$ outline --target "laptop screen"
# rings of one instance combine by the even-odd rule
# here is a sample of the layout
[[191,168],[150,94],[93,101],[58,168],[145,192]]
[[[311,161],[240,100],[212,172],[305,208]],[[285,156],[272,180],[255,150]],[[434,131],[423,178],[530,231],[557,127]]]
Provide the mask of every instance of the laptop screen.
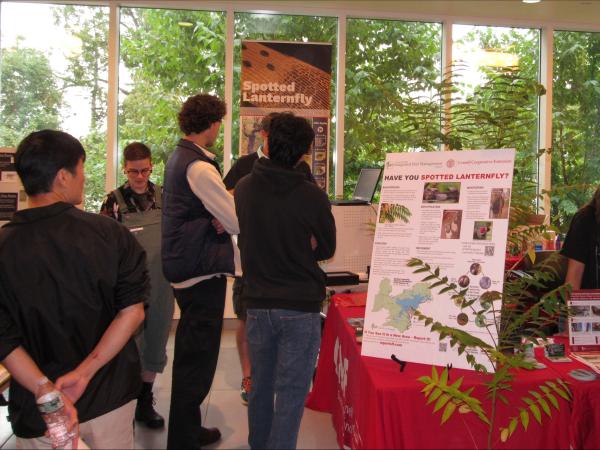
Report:
[[353,199],[358,200],[363,200],[369,202],[371,202],[377,186],[382,169],[380,168],[362,168],[354,192]]

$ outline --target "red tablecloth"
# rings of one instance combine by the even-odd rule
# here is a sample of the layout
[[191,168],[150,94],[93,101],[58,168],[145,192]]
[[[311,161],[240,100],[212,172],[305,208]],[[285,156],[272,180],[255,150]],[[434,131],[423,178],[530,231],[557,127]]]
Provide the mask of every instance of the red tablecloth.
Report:
[[[398,364],[390,360],[360,356],[360,344],[356,343],[353,330],[347,322],[347,318],[364,316],[364,306],[336,306],[335,296],[329,309],[324,331],[315,383],[307,402],[308,408],[331,413],[340,448],[346,445],[356,449],[365,448],[487,448],[487,427],[473,414],[455,414],[444,425],[440,425],[441,411],[434,413],[432,405],[427,405],[421,391],[423,384],[416,380],[419,376],[431,374],[431,366],[409,362],[404,371],[400,373]],[[543,428],[531,417],[528,432],[519,425],[513,436],[505,443],[499,442],[499,432],[494,433],[493,448],[570,448],[600,448],[600,381],[578,382],[566,374],[571,370],[584,367],[578,362],[553,364],[538,353],[538,360],[547,365],[547,369],[518,372],[511,394],[507,395],[510,401],[508,406],[498,401],[496,427],[507,427],[509,419],[518,413],[516,406],[526,406],[520,398],[543,382],[561,377],[570,383],[574,396],[572,405],[560,399],[560,412],[553,409],[551,419],[543,414]],[[481,399],[485,396],[481,374],[466,370],[452,369],[450,373],[451,380],[465,377],[461,389],[475,385],[474,395]]]

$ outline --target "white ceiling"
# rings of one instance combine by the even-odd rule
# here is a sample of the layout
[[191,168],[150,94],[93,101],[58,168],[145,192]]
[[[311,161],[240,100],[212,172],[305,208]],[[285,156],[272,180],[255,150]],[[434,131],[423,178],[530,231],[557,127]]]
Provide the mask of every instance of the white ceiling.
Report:
[[459,23],[542,27],[548,25],[558,29],[568,29],[600,31],[600,0],[544,0],[536,4],[526,4],[519,0],[375,0],[371,1],[359,0],[278,0],[87,0],[27,0],[32,2],[49,3],[100,4],[104,5],[113,4],[128,6],[152,6],[166,8],[181,8],[271,12],[334,15],[346,14],[348,16],[438,21],[449,20]]

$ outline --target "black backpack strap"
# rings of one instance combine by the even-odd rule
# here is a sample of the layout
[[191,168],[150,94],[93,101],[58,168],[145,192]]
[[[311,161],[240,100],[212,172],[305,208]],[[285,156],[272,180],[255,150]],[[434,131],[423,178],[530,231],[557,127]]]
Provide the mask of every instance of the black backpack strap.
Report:
[[117,188],[112,192],[114,195],[116,199],[119,206],[119,212],[121,215],[129,213],[129,209],[121,192],[119,188]]
[[154,194],[154,198],[155,208],[158,209],[162,209],[162,186],[160,185],[155,184],[154,187],[155,189]]

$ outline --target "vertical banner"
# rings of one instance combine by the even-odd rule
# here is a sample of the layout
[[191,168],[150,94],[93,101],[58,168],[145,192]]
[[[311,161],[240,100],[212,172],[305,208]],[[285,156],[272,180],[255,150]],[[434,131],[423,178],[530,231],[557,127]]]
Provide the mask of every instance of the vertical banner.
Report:
[[327,189],[329,152],[331,67],[332,61],[332,45],[328,43],[310,43],[255,41],[242,41],[241,94],[240,121],[240,155],[248,154],[256,151],[262,143],[260,132],[260,124],[263,117],[273,112],[290,111],[309,120],[315,132],[315,139],[311,153],[305,159],[310,166],[317,183],[322,189]]
[[469,349],[462,355],[458,355],[456,348],[450,347],[448,338],[442,339],[412,315],[415,309],[441,323],[469,333],[491,344],[497,340],[497,330],[491,310],[500,307],[498,299],[486,314],[474,314],[483,307],[477,301],[473,308],[460,309],[450,297],[456,292],[438,293],[445,286],[429,289],[429,283],[421,280],[430,273],[414,273],[407,263],[410,258],[419,258],[434,268],[439,267],[441,277],[445,276],[460,289],[468,288],[467,301],[489,291],[502,292],[514,158],[514,149],[449,152],[401,153],[387,154],[385,164],[371,266],[362,349],[362,355],[389,358],[393,353],[399,360],[470,369],[465,357],[468,352],[480,363],[493,370],[487,358],[476,349]]

